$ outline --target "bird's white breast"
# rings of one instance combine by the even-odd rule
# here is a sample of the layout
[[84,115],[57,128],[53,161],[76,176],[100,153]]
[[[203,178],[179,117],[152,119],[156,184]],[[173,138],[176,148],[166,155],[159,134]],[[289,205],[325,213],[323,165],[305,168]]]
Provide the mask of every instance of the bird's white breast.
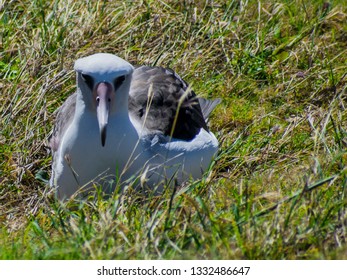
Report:
[[126,125],[127,120],[119,116],[110,116],[110,122],[108,128],[108,133],[106,143],[104,147],[101,144],[98,124],[95,117],[91,114],[84,114],[82,118],[77,122],[73,122],[67,130],[63,137],[60,149],[58,152],[58,165],[55,172],[55,183],[58,187],[58,193],[73,194],[80,187],[90,187],[93,182],[100,183],[108,178],[113,180],[122,176],[124,180],[136,172],[130,155],[136,156],[139,152],[136,148],[136,143],[138,142],[137,133],[131,125]]

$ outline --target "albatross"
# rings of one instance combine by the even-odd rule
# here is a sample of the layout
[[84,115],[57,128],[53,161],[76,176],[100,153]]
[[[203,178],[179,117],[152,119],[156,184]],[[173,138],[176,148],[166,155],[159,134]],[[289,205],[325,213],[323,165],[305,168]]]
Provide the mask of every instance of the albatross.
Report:
[[174,184],[180,184],[190,178],[200,179],[218,150],[218,141],[207,125],[207,120],[211,112],[221,99],[209,100],[198,97],[183,79],[171,69],[160,67],[141,66],[136,68],[118,56],[106,53],[98,53],[76,60],[74,67],[77,78],[77,91],[67,99],[58,110],[50,142],[53,158],[50,185],[56,188],[58,199],[67,199],[82,190],[89,190],[99,185],[105,193],[111,193],[117,184],[126,184],[137,178],[137,184],[153,190],[174,182]]

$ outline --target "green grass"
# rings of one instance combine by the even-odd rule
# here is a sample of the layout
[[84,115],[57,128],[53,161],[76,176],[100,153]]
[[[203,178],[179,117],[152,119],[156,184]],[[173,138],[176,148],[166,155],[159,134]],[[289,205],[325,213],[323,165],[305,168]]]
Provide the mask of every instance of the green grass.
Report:
[[[55,1],[5,1],[0,10],[0,259],[347,259],[347,153],[347,91],[347,7],[344,0],[320,1],[239,1]],[[75,59],[96,52],[112,52],[135,64],[159,65],[171,67],[190,83],[199,96],[224,99],[211,116],[210,125],[220,141],[220,151],[203,179],[186,184],[175,192],[171,189],[159,196],[146,197],[128,189],[122,194],[116,192],[112,198],[104,199],[99,194],[84,201],[58,202],[44,180],[49,178],[51,160],[47,140],[54,121],[54,112],[75,89],[75,77],[72,69]]]

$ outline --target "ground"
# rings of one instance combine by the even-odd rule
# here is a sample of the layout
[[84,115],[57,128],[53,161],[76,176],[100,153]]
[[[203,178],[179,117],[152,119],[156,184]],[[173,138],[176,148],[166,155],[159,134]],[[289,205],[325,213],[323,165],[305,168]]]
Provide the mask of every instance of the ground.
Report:
[[[0,3],[0,202],[0,259],[347,259],[347,203],[347,131],[346,95],[347,67],[347,7],[344,0],[320,1],[283,0],[277,1],[188,1],[57,1],[23,0]],[[173,68],[189,83],[198,95],[207,98],[222,98],[222,102],[212,114],[209,125],[220,142],[220,150],[209,170],[201,180],[189,182],[176,191],[169,189],[160,196],[143,196],[128,188],[123,195],[116,191],[112,198],[104,199],[100,193],[83,201],[74,200],[63,203],[57,201],[46,180],[50,177],[51,156],[47,142],[54,120],[56,110],[75,89],[74,60],[96,52],[111,52],[136,65],[158,65]]]

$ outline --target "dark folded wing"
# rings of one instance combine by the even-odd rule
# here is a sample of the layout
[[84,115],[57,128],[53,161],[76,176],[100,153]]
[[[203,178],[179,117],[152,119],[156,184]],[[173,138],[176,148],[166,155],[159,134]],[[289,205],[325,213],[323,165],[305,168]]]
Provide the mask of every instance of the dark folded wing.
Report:
[[[134,70],[129,97],[129,110],[131,115],[144,126],[149,133],[161,133],[167,136],[171,136],[175,138],[189,141],[195,137],[199,132],[201,128],[208,130],[204,115],[201,109],[199,100],[194,92],[189,87],[187,83],[172,70],[160,67],[142,66]],[[209,109],[212,106],[205,106]]]

